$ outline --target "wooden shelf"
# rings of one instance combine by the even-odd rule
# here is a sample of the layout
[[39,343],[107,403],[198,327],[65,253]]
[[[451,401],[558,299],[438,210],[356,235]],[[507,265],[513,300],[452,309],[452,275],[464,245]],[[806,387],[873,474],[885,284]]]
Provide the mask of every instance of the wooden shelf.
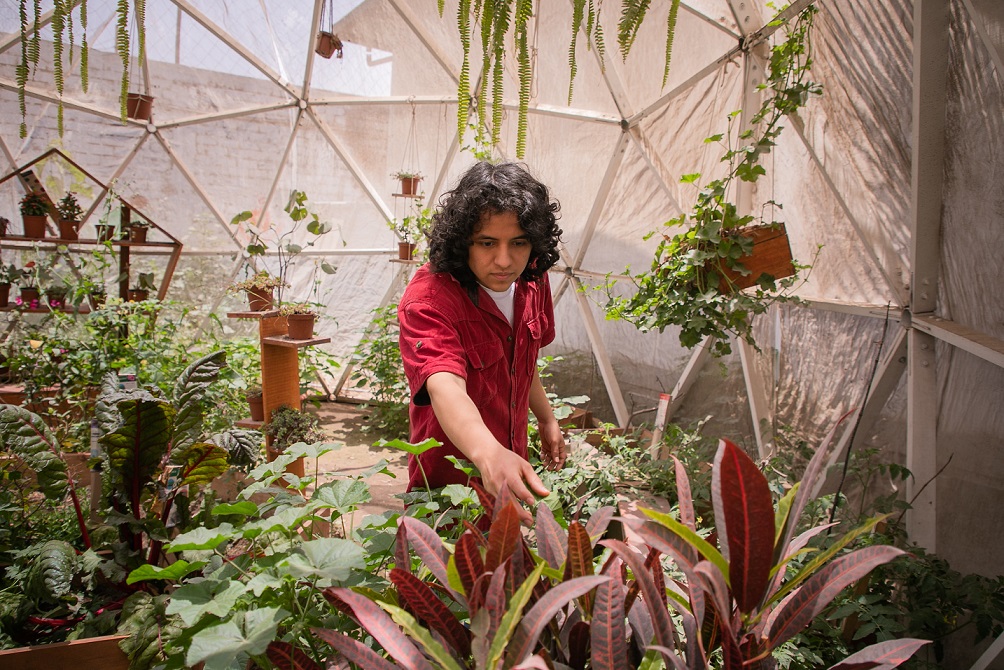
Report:
[[239,428],[249,429],[254,430],[261,430],[264,425],[264,421],[256,421],[249,418],[245,418],[235,422],[235,426]]
[[412,194],[396,193],[392,193],[392,197],[408,198],[420,200],[424,198],[424,194]]
[[34,308],[30,308],[12,303],[5,307],[0,307],[0,312],[9,312],[38,313],[42,313],[59,312],[71,314],[86,314],[90,313],[91,309],[82,305],[78,307],[69,306],[57,308],[51,308],[47,306],[41,306]]
[[411,265],[419,265],[423,264],[423,261],[415,259],[406,260],[395,258],[391,258],[393,259],[389,259],[389,262],[398,264]]
[[[30,244],[38,243],[69,246],[73,245],[90,246],[105,244],[105,241],[100,241],[94,238],[81,238],[74,240],[69,240],[51,237],[39,238],[31,238],[10,234],[0,237],[0,243],[9,242],[17,242],[16,246],[25,246],[25,243]],[[113,245],[127,247],[159,247],[172,248],[177,245],[172,242],[160,242],[156,241],[134,242],[127,240],[110,240]]]
[[323,338],[314,338],[299,340],[290,339],[287,335],[274,335],[261,338],[263,343],[288,348],[301,348],[309,346],[314,346],[327,343],[331,341],[331,337]]
[[278,316],[278,309],[270,309],[272,310],[260,311],[247,311],[229,312],[225,315],[229,318],[238,319],[259,319],[270,318]]

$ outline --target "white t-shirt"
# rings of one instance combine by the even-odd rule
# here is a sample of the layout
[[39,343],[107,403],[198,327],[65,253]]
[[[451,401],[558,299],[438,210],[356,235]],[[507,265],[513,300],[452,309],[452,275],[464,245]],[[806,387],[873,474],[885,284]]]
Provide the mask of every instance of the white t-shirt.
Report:
[[494,301],[500,311],[512,327],[514,320],[514,299],[516,283],[514,281],[506,291],[498,292],[492,290],[482,285],[484,289]]

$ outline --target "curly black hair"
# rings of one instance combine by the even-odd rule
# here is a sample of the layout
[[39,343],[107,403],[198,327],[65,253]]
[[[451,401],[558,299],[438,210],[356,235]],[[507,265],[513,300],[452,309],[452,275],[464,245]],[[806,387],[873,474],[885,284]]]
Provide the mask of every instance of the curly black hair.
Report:
[[494,164],[482,161],[474,165],[465,172],[454,189],[444,194],[432,219],[432,230],[428,233],[431,265],[434,272],[450,272],[470,294],[475,292],[478,280],[468,266],[469,247],[484,215],[513,212],[532,245],[529,261],[521,276],[526,281],[537,281],[558,261],[559,255],[557,248],[562,231],[556,223],[560,206],[556,200],[551,200],[547,187],[532,176],[523,165],[512,163]]

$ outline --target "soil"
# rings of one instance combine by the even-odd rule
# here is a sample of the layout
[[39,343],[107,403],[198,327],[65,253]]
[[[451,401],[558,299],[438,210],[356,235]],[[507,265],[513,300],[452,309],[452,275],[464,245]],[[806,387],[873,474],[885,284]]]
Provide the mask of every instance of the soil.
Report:
[[[387,469],[397,477],[391,478],[382,474],[373,475],[367,481],[373,499],[356,512],[353,525],[357,525],[360,520],[369,514],[380,514],[388,510],[403,511],[403,503],[395,496],[404,492],[407,485],[407,454],[402,451],[371,446],[382,437],[372,431],[365,431],[369,421],[369,410],[360,405],[338,402],[327,402],[309,410],[317,414],[325,431],[333,442],[343,443],[342,447],[322,456],[317,464],[319,484],[330,481],[338,475],[359,475],[383,459],[388,463]],[[305,474],[313,474],[315,464],[311,459],[305,462]]]

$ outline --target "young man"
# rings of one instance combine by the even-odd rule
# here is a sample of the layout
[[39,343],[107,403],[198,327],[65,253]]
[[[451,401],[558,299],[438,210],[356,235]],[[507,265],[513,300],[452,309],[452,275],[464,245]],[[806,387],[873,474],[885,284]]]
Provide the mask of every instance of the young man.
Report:
[[[419,458],[409,457],[409,490],[466,482],[466,476],[445,458],[451,455],[471,461],[480,471],[483,485],[493,495],[508,487],[515,498],[532,506],[536,495],[549,494],[527,461],[527,408],[536,416],[541,438],[541,457],[546,467],[555,470],[563,466],[566,453],[564,439],[538,375],[536,363],[539,350],[554,339],[553,309],[547,271],[558,259],[557,247],[562,230],[555,224],[559,203],[550,200],[547,188],[519,165],[481,162],[471,167],[442,199],[430,235],[430,262],[415,273],[399,304],[400,348],[411,392],[410,417],[412,442],[435,438],[445,446],[425,452]],[[524,522],[530,522],[530,514],[521,509]]]

